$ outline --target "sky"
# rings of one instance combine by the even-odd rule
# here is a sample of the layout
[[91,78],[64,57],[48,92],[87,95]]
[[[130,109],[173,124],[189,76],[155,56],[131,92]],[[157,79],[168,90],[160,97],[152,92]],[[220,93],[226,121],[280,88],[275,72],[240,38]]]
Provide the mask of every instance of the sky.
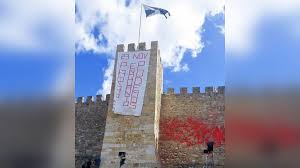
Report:
[[[174,87],[177,93],[181,86],[189,87],[200,86],[203,92],[204,86],[216,86],[225,85],[227,95],[231,88],[246,87],[246,91],[260,90],[263,95],[266,88],[272,88],[276,91],[282,88],[288,88],[298,93],[300,89],[300,0],[286,0],[282,1],[270,0],[226,0],[211,0],[142,0],[148,5],[168,9],[172,16],[167,19],[162,16],[153,16],[146,19],[143,12],[141,40],[147,43],[147,49],[152,40],[158,40],[164,67],[164,90],[168,87]],[[116,44],[127,44],[137,41],[140,5],[140,0],[28,0],[24,1],[16,0],[0,0],[0,105],[8,101],[11,108],[14,105],[10,98],[26,103],[32,99],[49,102],[49,97],[54,99],[63,104],[63,113],[58,113],[64,118],[54,117],[65,122],[57,135],[69,135],[74,133],[73,117],[68,115],[74,115],[74,103],[77,96],[90,96],[109,93],[114,62]],[[264,116],[251,113],[251,117],[262,119],[270,126],[267,121],[278,124],[278,117],[283,121],[287,120],[289,124],[299,124],[298,105],[299,99],[289,96],[288,100],[283,100],[284,106],[279,103],[274,106],[268,102],[260,101],[258,106],[250,102],[251,109],[234,110],[234,115],[226,115],[226,120],[230,122],[231,117],[243,118],[249,119],[249,111],[264,110],[270,105],[272,113],[275,106],[275,115],[269,115],[266,121]],[[13,115],[11,123],[16,123],[20,121],[19,115]],[[25,107],[19,113],[33,112]],[[226,101],[230,100],[230,96],[226,96]],[[46,110],[38,112],[49,112],[48,108]],[[55,114],[58,114],[55,107]],[[30,113],[29,118],[34,114]]]
[[292,18],[285,16],[287,18],[283,20],[276,17],[266,17],[257,27],[257,41],[255,50],[243,55],[244,59],[234,54],[230,55],[230,59],[226,59],[226,81],[229,86],[234,87],[242,86],[245,87],[250,87],[255,89],[266,88],[279,88],[292,87],[300,84],[300,62],[299,58],[300,50],[300,41],[298,32],[291,31],[291,27],[297,22],[296,18]]
[[[175,1],[171,4],[166,1],[155,2],[150,0],[146,4],[170,10],[171,16],[167,19],[163,16],[158,15],[146,18],[143,10],[142,18],[141,41],[145,41],[148,49],[151,41],[158,41],[164,68],[164,90],[172,86],[178,93],[180,87],[187,87],[191,91],[192,87],[197,86],[203,90],[207,86],[223,86],[225,83],[225,49],[224,26],[225,22],[224,9],[224,1],[218,1],[211,3],[207,3],[192,1],[198,5],[190,3],[182,5],[179,1]],[[103,2],[104,7],[95,9],[81,1],[77,1],[76,6],[76,24],[78,27],[78,40],[76,44],[75,67],[76,71],[75,76],[75,96],[86,96],[100,94],[106,94],[110,92],[111,74],[113,70],[112,67],[115,55],[114,51],[117,44],[137,43],[140,3],[139,1],[112,1],[111,3]],[[88,8],[90,12],[85,12]],[[96,10],[92,13],[90,10]],[[97,13],[96,17],[93,13]]]
[[[151,40],[158,40],[161,51],[161,55],[164,66],[164,88],[174,87],[178,93],[178,88],[184,86],[190,88],[196,85],[200,87],[226,85],[226,87],[241,85],[254,88],[265,87],[282,87],[292,85],[299,86],[299,73],[300,69],[299,53],[300,27],[298,19],[300,15],[300,1],[294,0],[279,1],[265,0],[247,2],[240,0],[226,1],[226,10],[224,9],[225,1],[221,0],[209,1],[189,0],[187,4],[179,0],[170,1],[166,0],[155,1],[151,0],[145,0],[144,3],[169,10],[172,16],[167,19],[162,16],[153,16],[148,18],[142,13],[142,23],[141,40],[146,42],[148,48]],[[116,46],[121,43],[126,44],[137,41],[140,1],[136,0],[67,0],[63,1],[57,0],[46,1],[32,0],[26,1],[26,6],[20,4],[18,0],[0,1],[0,98],[18,95],[27,96],[71,92],[74,96],[87,96],[109,92]]]
[[74,64],[74,21],[74,4],[72,0],[65,1],[55,0],[48,1],[30,0],[26,1],[26,6],[17,0],[5,0],[0,2],[0,77],[0,99],[14,99],[20,97],[28,99],[31,97],[41,98],[51,96],[61,96],[67,93],[72,93],[73,88]]
[[[200,54],[196,58],[192,58],[190,50],[184,53],[183,64],[188,64],[188,70],[183,70],[175,72],[169,67],[164,67],[164,90],[172,86],[178,93],[180,87],[187,87],[191,90],[193,86],[202,87],[201,90],[208,86],[223,86],[225,83],[225,47],[224,49],[225,42],[224,35],[216,25],[216,24],[220,25],[224,24],[224,18],[223,14],[215,16],[207,16],[203,26],[203,32],[198,34],[203,37],[203,40],[205,46]],[[75,82],[76,88],[75,92],[76,96],[84,96],[95,95],[100,88],[104,80],[105,69],[108,65],[107,55],[95,53],[91,51],[84,51],[76,54],[75,59]],[[94,34],[98,34],[95,31]]]
[[263,91],[267,89],[273,89],[277,90],[293,88],[299,88],[300,80],[300,62],[299,58],[300,52],[300,25],[298,21],[300,14],[299,10],[300,6],[300,1],[288,0],[283,3],[279,1],[266,0],[262,1],[253,1],[253,3],[244,3],[238,0],[234,0],[226,5],[227,12],[225,17],[226,21],[225,37],[226,83],[226,88],[231,90],[242,87],[252,91]]

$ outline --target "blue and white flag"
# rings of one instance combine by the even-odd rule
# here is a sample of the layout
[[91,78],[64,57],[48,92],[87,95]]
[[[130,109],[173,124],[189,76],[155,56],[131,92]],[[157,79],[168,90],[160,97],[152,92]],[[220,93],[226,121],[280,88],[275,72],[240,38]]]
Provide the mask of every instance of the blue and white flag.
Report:
[[157,14],[161,14],[165,16],[166,20],[167,19],[167,15],[171,16],[169,11],[166,10],[161,8],[153,7],[143,4],[146,15],[146,17],[152,16]]

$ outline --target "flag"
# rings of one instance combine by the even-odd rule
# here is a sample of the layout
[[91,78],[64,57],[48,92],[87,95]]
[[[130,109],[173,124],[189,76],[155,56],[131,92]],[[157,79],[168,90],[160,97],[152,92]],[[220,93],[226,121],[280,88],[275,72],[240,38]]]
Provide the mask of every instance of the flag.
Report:
[[166,20],[167,19],[167,15],[171,16],[169,11],[166,10],[161,8],[153,7],[143,4],[146,15],[146,17],[152,16],[157,14],[161,14],[165,16]]

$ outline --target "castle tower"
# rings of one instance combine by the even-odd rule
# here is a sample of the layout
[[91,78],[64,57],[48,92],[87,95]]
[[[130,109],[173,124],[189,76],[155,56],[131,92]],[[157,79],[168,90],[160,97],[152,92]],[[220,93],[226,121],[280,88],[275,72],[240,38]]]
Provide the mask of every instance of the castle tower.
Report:
[[137,49],[134,43],[128,45],[128,52],[131,53],[142,51],[149,51],[150,53],[146,84],[141,112],[139,116],[116,114],[115,103],[114,99],[115,95],[115,87],[117,83],[116,79],[117,63],[119,53],[125,52],[123,44],[117,46],[116,58],[113,75],[112,85],[107,115],[106,124],[101,155],[101,168],[115,168],[120,166],[120,158],[119,156],[120,152],[125,152],[125,164],[121,167],[154,167],[159,167],[157,156],[159,128],[159,120],[161,105],[162,83],[162,75],[163,71],[158,46],[158,41],[151,42],[151,48],[147,50],[145,43],[139,43]]

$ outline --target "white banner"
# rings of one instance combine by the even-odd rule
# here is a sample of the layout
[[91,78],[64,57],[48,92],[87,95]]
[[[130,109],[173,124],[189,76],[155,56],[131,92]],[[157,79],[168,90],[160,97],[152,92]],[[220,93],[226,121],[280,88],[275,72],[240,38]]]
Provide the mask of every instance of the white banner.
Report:
[[114,91],[114,98],[113,109],[114,113],[125,115],[129,115],[140,116],[142,110],[147,80],[148,71],[149,63],[150,51],[137,51],[133,52],[118,52],[116,72],[116,79]]

